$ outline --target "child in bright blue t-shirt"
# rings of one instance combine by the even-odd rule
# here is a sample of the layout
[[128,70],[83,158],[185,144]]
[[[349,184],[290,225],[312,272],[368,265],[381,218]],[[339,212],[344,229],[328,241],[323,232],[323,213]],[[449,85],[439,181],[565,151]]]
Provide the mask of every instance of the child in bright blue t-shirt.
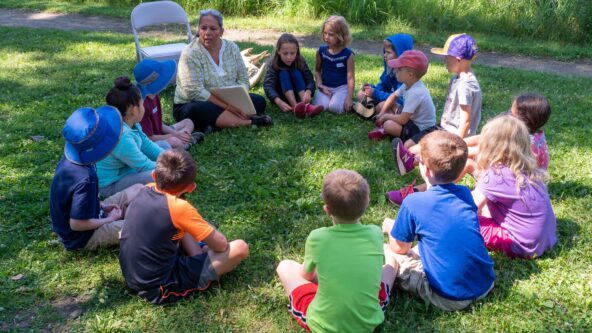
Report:
[[[466,143],[458,136],[445,131],[434,131],[420,141],[421,149],[420,173],[428,185],[428,191],[410,194],[403,203],[396,220],[385,219],[382,230],[389,235],[389,246],[384,255],[393,255],[400,265],[398,276],[402,288],[445,311],[460,310],[470,305],[473,301],[485,297],[493,287],[495,276],[493,269],[493,262],[486,249],[479,228],[476,205],[468,188],[453,184],[463,169],[468,155]],[[418,246],[412,249],[412,243],[418,240]]]

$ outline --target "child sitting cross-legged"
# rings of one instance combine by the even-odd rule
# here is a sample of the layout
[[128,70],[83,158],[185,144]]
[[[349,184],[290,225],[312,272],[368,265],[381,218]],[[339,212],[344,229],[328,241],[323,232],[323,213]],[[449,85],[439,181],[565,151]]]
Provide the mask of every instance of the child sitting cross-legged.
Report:
[[391,256],[383,266],[384,254],[383,237],[378,227],[373,225],[363,225],[359,221],[369,203],[369,187],[367,181],[358,173],[347,170],[335,170],[325,177],[321,196],[325,203],[324,210],[332,219],[334,226],[321,228],[312,231],[306,241],[303,265],[291,260],[284,260],[276,267],[279,278],[290,300],[289,310],[301,326],[314,332],[372,332],[376,326],[383,322],[391,288],[396,274],[397,264]]
[[[397,277],[400,282],[401,288],[446,311],[453,311],[465,308],[473,302],[486,296],[493,287],[495,278],[493,262],[488,253],[479,230],[477,207],[469,189],[453,183],[463,169],[468,155],[466,143],[457,135],[444,131],[434,131],[420,141],[421,151],[419,166],[422,177],[428,185],[428,191],[410,194],[403,202],[395,221],[387,218],[383,224],[383,231],[389,234],[389,245],[384,255],[396,258],[400,268]],[[414,240],[418,240],[418,246],[412,248]]]
[[99,190],[96,163],[106,157],[119,142],[122,130],[122,120],[120,114],[114,107],[106,105],[95,109],[88,107],[78,109],[68,118],[62,132],[66,142],[63,155],[55,170],[50,191],[50,200],[49,204],[53,230],[57,234],[64,247],[68,250],[82,249],[87,250],[93,250],[101,247],[118,245],[120,232],[124,223],[124,218],[128,204],[137,194],[142,185],[131,186],[110,196],[103,201],[99,200]]
[[[403,140],[411,140],[418,142],[427,134],[436,129],[436,117],[435,108],[430,93],[421,80],[428,70],[428,60],[423,52],[416,50],[410,50],[404,52],[399,58],[388,61],[388,66],[395,69],[397,80],[404,84],[388,97],[376,119],[377,128],[368,133],[368,138],[372,140],[380,140],[390,136],[399,137]],[[402,96],[405,102],[400,113],[394,111],[397,107],[395,101]]]
[[[197,211],[183,196],[196,188],[195,179],[197,167],[189,153],[183,150],[174,149],[163,152],[157,160],[153,175],[155,183],[149,184],[143,188],[129,206],[126,223],[121,234],[120,264],[127,286],[134,291],[142,298],[152,303],[165,303],[189,296],[193,292],[206,289],[212,281],[217,281],[220,276],[231,271],[248,256],[248,245],[242,240],[229,241],[213,226],[203,219]],[[206,244],[201,246],[197,243],[202,242]]]
[[489,249],[500,251],[509,256],[529,258],[540,256],[556,244],[556,221],[545,182],[548,178],[547,170],[537,167],[537,161],[532,152],[528,129],[524,122],[510,115],[505,115],[491,120],[484,127],[481,135],[477,164],[481,170],[473,196],[481,214],[479,220],[482,234]]
[[[361,101],[366,97],[372,98],[376,104],[376,110],[380,112],[385,102],[391,94],[397,90],[402,84],[401,82],[397,81],[395,73],[388,65],[388,61],[395,59],[404,53],[405,51],[413,49],[413,37],[407,34],[396,34],[388,37],[383,40],[383,50],[384,70],[380,77],[378,85],[370,84],[365,83],[362,88],[358,93],[357,101]],[[397,104],[403,105],[403,98],[400,96],[397,100]]]
[[188,118],[184,119],[173,125],[167,125],[162,122],[162,108],[159,93],[166,88],[174,77],[176,72],[176,64],[174,60],[157,61],[152,59],[144,59],[134,67],[133,72],[137,82],[137,86],[141,93],[145,111],[141,122],[142,132],[163,149],[179,148],[188,149],[191,145],[200,143],[204,138],[204,134],[200,132],[193,132],[194,126],[193,122]]

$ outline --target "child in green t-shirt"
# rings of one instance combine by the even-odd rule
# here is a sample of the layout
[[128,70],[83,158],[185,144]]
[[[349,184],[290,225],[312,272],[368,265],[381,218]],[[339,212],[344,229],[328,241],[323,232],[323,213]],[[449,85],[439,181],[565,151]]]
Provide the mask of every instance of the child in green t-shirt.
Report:
[[398,267],[396,261],[391,258],[384,265],[383,238],[380,228],[374,225],[363,225],[359,221],[370,201],[368,182],[356,172],[347,170],[335,170],[325,177],[321,196],[325,202],[324,211],[332,218],[333,226],[320,228],[312,231],[305,243],[305,259],[303,265],[291,260],[284,260],[277,266],[277,272],[286,292],[290,298],[289,310],[301,326],[308,330],[328,332],[372,332],[376,326],[383,322],[390,293]]

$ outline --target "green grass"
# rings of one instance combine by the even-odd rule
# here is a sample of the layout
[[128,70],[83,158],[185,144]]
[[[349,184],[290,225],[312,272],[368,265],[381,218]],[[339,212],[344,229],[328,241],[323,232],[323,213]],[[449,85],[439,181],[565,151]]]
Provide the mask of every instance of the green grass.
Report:
[[[131,73],[135,60],[132,38],[126,35],[13,28],[0,28],[0,163],[0,330],[31,331],[93,331],[302,332],[286,311],[287,300],[273,270],[282,258],[302,260],[305,238],[311,230],[331,223],[323,213],[319,194],[323,176],[335,168],[355,169],[368,179],[372,192],[372,203],[362,221],[379,225],[385,216],[395,217],[398,210],[385,202],[383,193],[418,178],[416,172],[401,178],[395,171],[388,142],[370,142],[365,135],[372,126],[352,115],[338,116],[324,114],[316,118],[300,120],[270,108],[275,124],[272,128],[228,130],[208,135],[204,144],[190,151],[199,165],[198,190],[188,197],[206,219],[218,226],[229,238],[244,238],[252,248],[250,258],[206,292],[169,306],[152,306],[127,292],[118,264],[118,249],[104,250],[92,253],[64,251],[51,230],[48,208],[48,194],[53,171],[64,149],[61,129],[67,116],[79,106],[100,106],[115,76]],[[386,320],[378,332],[409,331],[592,331],[592,220],[589,215],[592,208],[592,112],[592,80],[476,66],[475,70],[484,92],[483,121],[509,108],[512,96],[523,91],[535,91],[549,97],[554,111],[546,128],[551,157],[549,190],[558,222],[558,245],[543,257],[532,261],[514,260],[492,253],[498,278],[492,294],[465,311],[447,314],[399,292],[393,297]],[[442,109],[449,77],[441,63],[432,63],[425,81],[440,113]],[[361,55],[356,58],[357,82],[376,80],[383,66],[379,57]],[[172,88],[163,93],[166,120],[171,121]],[[72,320],[67,316],[76,306],[84,309],[82,316]],[[314,50],[305,48],[304,53],[312,66]],[[33,134],[45,136],[41,142],[32,141]],[[24,274],[20,280],[10,279],[18,274]]]
[[[425,1],[403,0],[398,2],[396,7],[390,9],[393,14],[386,15],[382,6],[387,6],[390,1],[371,1],[367,3],[378,3],[377,7],[372,7],[364,1],[356,1],[350,6],[345,6],[343,1],[321,2],[304,0],[281,2],[262,5],[263,1],[223,1],[213,0],[205,3],[186,0],[179,0],[196,26],[195,19],[199,10],[208,7],[220,8],[225,15],[226,27],[257,30],[264,29],[312,34],[318,34],[324,18],[333,13],[342,13],[350,20],[353,38],[381,41],[386,35],[401,32],[412,34],[419,44],[442,45],[449,34],[463,32],[471,33],[476,39],[481,50],[496,52],[550,57],[561,60],[592,58],[592,44],[589,19],[592,15],[587,5],[578,6],[579,2],[587,0],[559,1],[560,7],[554,11],[535,10],[536,6],[529,5],[532,0],[521,2],[503,0],[496,2],[480,0],[467,7],[447,0],[433,0]],[[128,19],[133,8],[138,1],[132,0],[100,0],[96,1],[80,0],[75,1],[53,0],[48,1],[32,0],[2,0],[0,7],[18,8],[90,15],[104,15]]]

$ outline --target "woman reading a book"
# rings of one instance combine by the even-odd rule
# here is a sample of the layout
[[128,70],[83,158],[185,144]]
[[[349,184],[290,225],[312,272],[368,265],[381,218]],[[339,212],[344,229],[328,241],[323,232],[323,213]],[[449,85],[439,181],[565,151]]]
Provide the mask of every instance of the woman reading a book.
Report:
[[177,121],[187,118],[191,119],[197,128],[204,130],[211,130],[234,127],[255,125],[260,126],[268,126],[272,124],[272,118],[264,114],[266,104],[264,97],[256,94],[249,94],[251,100],[257,114],[249,116],[240,109],[211,94],[210,89],[215,88],[244,85],[249,90],[249,78],[238,47],[235,43],[221,38],[223,33],[223,17],[217,10],[209,9],[200,11],[198,23],[198,33],[199,38],[195,39],[185,48],[180,57],[177,72],[177,83],[174,100],[173,115]]

